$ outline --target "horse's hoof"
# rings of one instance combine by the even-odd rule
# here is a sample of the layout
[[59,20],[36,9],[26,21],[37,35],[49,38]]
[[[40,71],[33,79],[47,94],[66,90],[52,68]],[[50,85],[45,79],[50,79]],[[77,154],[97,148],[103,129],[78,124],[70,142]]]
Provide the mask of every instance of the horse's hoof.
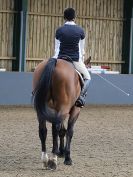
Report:
[[42,152],[41,161],[42,159],[42,168],[47,168],[48,162],[48,156],[46,152]]
[[49,158],[48,163],[48,169],[51,170],[56,170],[57,166],[57,162],[53,159],[51,161]]
[[42,168],[46,168],[46,170],[48,166],[48,162],[43,162],[42,164]]
[[69,160],[65,160],[64,163],[66,165],[72,165],[72,160],[70,158]]

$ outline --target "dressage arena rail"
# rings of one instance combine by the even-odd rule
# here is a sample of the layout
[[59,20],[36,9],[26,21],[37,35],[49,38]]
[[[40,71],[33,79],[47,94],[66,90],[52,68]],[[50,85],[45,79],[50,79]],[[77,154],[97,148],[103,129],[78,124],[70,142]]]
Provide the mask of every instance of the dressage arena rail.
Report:
[[[133,105],[133,90],[132,86],[133,80],[133,75],[110,75],[102,74],[101,76],[103,77],[131,95],[128,96],[108,83],[104,80],[99,77],[98,75],[92,74],[92,80],[89,87],[86,102],[87,105],[104,105],[102,104],[109,105]],[[31,106],[31,102],[32,84],[32,79],[33,73],[5,72],[0,72],[0,105],[22,105]]]

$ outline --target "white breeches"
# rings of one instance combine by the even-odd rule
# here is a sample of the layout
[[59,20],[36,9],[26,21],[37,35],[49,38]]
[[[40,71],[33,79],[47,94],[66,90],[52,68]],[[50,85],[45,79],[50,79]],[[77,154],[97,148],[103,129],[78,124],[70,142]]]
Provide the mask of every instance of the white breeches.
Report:
[[85,65],[82,60],[77,61],[79,62],[73,62],[74,65],[77,70],[82,74],[83,74],[84,78],[84,79],[91,80],[91,77]]

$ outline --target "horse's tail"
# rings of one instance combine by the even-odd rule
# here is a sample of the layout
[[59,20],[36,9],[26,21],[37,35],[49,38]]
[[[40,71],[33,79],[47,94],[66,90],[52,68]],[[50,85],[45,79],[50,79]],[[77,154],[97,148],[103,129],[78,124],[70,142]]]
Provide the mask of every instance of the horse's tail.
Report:
[[56,112],[53,113],[47,105],[49,93],[50,93],[51,87],[52,75],[56,65],[57,61],[57,59],[51,58],[46,65],[44,70],[43,71],[37,86],[33,94],[34,107],[36,111],[39,118],[39,119],[43,119],[48,121],[52,123],[56,123],[60,120],[59,119]]

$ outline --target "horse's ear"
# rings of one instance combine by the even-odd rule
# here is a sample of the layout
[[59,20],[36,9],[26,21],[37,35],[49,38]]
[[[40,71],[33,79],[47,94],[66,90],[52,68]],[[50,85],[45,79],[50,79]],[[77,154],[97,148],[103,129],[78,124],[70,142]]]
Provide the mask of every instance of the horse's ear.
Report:
[[88,69],[89,66],[90,67],[91,67],[90,60],[91,60],[91,56],[85,60],[84,63]]
[[87,64],[85,65],[90,64],[91,56],[84,61],[84,63]]

